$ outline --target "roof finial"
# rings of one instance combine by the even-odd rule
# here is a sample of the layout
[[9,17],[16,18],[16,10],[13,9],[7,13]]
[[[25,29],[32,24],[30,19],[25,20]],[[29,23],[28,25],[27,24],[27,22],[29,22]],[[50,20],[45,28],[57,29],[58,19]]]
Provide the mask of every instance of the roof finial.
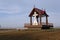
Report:
[[46,11],[44,10],[46,9],[42,8],[43,11]]
[[36,6],[35,3],[36,5],[36,0],[34,0],[34,9]]
[[35,4],[34,7],[35,9]]
[[46,11],[44,8],[43,11]]

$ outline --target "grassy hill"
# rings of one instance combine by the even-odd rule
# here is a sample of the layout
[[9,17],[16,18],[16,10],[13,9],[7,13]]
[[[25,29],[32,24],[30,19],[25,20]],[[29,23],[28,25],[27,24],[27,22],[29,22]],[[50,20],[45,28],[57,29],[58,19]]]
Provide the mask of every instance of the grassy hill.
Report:
[[21,31],[16,30],[4,31],[0,31],[0,40],[60,40],[60,29],[55,29],[43,30],[33,30],[29,29],[31,30],[19,30]]

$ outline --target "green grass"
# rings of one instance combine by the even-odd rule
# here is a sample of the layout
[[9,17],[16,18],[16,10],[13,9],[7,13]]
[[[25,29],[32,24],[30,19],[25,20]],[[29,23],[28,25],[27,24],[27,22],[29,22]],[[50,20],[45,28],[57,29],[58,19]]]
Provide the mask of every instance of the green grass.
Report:
[[33,30],[29,29],[27,30],[23,30],[17,31],[19,30],[13,30],[5,32],[3,31],[2,33],[0,30],[0,40],[60,40],[60,29],[54,29],[42,30],[41,29],[39,30],[36,29],[36,30],[31,29]]

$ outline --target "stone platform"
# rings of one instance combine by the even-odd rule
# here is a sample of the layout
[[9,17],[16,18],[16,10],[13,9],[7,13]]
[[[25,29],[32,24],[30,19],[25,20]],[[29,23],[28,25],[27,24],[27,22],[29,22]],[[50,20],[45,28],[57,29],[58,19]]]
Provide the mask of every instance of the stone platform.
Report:
[[[45,23],[42,23],[42,27],[41,25],[30,25],[29,23],[25,23],[24,27],[27,28],[41,28],[45,26],[47,26]],[[49,27],[53,27],[53,24],[52,23],[48,23],[48,26]]]

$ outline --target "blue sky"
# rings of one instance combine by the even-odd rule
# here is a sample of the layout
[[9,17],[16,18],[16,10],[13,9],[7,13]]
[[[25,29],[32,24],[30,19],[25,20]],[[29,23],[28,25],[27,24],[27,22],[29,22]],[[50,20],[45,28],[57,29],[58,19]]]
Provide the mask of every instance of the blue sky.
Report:
[[[29,17],[28,16],[32,9],[33,9],[34,5],[38,8],[41,9],[45,9],[47,13],[49,16],[49,22],[51,22],[55,25],[53,26],[60,26],[59,23],[60,25],[60,17],[59,19],[60,15],[60,0],[0,0],[0,24],[2,27],[3,28],[19,28],[20,26],[20,28],[24,26],[24,22],[25,23],[29,22]],[[45,20],[45,19],[44,18],[44,20]]]

